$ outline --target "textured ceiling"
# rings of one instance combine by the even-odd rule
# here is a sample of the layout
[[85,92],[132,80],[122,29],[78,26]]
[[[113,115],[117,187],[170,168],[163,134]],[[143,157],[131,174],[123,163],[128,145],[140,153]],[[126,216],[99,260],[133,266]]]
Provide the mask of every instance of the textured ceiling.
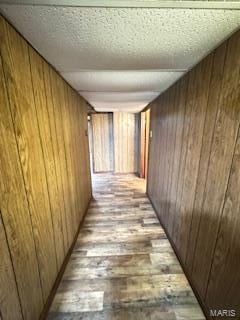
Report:
[[133,8],[114,8],[31,6],[2,5],[0,7],[3,14],[24,36],[63,76],[73,87],[77,90],[98,110],[117,110],[122,109],[135,112],[140,110],[178,79],[182,74],[200,60],[223,40],[240,26],[240,10],[187,9]]
[[93,105],[97,111],[101,111],[103,104],[106,112],[112,109],[112,111],[122,111],[120,110],[128,111],[137,112],[145,107],[149,102],[156,98],[159,94],[159,92],[149,92],[145,91],[141,92],[84,92],[80,91],[81,95]]
[[159,92],[160,88],[164,90],[173,82],[183,75],[183,71],[176,72],[160,71],[135,71],[93,71],[71,72],[61,73],[67,81],[71,83],[74,88],[78,91],[112,91],[116,92],[121,91],[127,92],[136,91],[155,91]]

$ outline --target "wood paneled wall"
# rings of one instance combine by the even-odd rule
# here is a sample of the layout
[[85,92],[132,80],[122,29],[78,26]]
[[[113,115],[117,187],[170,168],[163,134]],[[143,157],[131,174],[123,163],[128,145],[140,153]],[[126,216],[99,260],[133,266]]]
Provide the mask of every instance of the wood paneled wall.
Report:
[[114,151],[115,173],[127,173],[138,172],[138,134],[139,128],[138,124],[139,116],[138,114],[118,112],[114,112],[113,118],[114,136]]
[[[148,183],[148,194],[173,244],[194,288],[200,299],[209,318],[210,309],[231,309],[236,310],[238,319],[240,315],[240,214],[240,135],[239,131],[240,111],[240,32],[239,31],[208,56],[181,79],[151,104],[151,122],[152,138],[150,144],[150,149]],[[228,319],[220,316],[215,319]]]
[[74,239],[91,196],[91,187],[87,130],[87,114],[84,100],[70,87],[63,80],[27,43],[4,19],[0,17],[0,50],[1,55],[0,66],[0,211],[0,304],[1,316],[3,320],[28,320],[38,319],[48,298],[61,266]]
[[113,171],[114,166],[113,136],[113,113],[97,113],[91,115],[92,129],[92,146],[93,164],[93,168],[94,172],[104,172]]
[[116,173],[131,173],[138,172],[138,158],[139,148],[138,144],[139,126],[139,115],[137,114],[121,112],[115,112],[113,113],[97,113],[91,115],[92,133],[92,143],[93,165],[94,172],[101,172],[112,171]]

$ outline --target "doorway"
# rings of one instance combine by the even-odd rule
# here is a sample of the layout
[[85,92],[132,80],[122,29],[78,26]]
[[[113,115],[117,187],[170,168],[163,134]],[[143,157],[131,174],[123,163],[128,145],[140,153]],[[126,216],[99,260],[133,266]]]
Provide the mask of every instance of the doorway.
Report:
[[95,173],[112,172],[114,167],[114,160],[113,137],[113,113],[97,113],[95,114],[91,114],[89,129],[91,133],[91,137],[90,146],[91,152],[92,172]]
[[92,173],[101,173],[112,172],[116,174],[135,174],[139,175],[139,139],[140,135],[139,128],[139,122],[140,114],[136,113],[118,112],[112,113],[99,113],[91,114],[89,125],[90,146],[92,163]]

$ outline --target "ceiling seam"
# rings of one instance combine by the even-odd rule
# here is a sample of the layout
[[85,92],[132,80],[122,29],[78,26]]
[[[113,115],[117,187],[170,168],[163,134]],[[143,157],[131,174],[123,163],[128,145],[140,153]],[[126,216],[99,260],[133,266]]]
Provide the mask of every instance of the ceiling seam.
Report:
[[231,1],[199,0],[133,0],[129,1],[123,0],[115,0],[114,2],[107,0],[56,0],[34,0],[36,1],[28,0],[0,0],[0,4],[17,5],[30,5],[39,6],[72,7],[94,7],[123,8],[157,8],[196,9],[219,9],[236,10],[240,10],[240,1]]

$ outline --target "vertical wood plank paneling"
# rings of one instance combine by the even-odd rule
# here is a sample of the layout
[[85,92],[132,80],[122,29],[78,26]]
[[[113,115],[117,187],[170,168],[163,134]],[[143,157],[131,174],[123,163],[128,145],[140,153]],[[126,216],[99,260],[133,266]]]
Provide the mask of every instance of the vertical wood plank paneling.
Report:
[[194,287],[204,306],[206,313],[210,314],[209,308],[226,309],[235,309],[239,314],[240,297],[238,293],[239,281],[240,257],[238,253],[240,245],[239,241],[240,237],[238,225],[239,207],[239,200],[237,196],[239,192],[239,141],[235,150],[240,120],[240,92],[239,87],[240,75],[240,33],[239,31],[224,43],[151,104],[151,129],[153,133],[150,145],[148,191],[149,196],[157,211],[159,216],[169,235]]
[[137,128],[138,126],[136,119],[139,115],[129,113],[115,112],[113,115],[114,139],[114,163],[115,161],[114,169],[116,173],[121,173],[138,172],[138,136],[137,138],[138,132]]
[[79,122],[82,128],[84,127],[84,122],[79,118],[80,110],[85,106],[80,107],[77,103],[78,97],[69,87],[69,91],[65,85],[65,90],[68,106],[65,111],[70,110],[68,115],[69,119],[69,124],[68,122],[69,127],[70,137],[72,143],[68,142],[70,147],[69,151],[72,155],[72,163],[73,185],[76,191],[74,195],[74,200],[73,198],[75,209],[75,217],[76,225],[78,226],[81,220],[84,210],[84,203],[83,199],[81,199],[84,194],[84,190],[83,187],[87,188],[85,179],[78,179],[79,176],[84,176],[84,171],[88,169],[85,167],[81,172],[81,167],[78,160],[84,156],[84,152],[81,153],[82,137],[81,132],[79,132]]
[[[27,199],[19,156],[19,152],[16,141],[7,95],[1,59],[0,70],[0,138],[0,159],[1,199],[1,212],[6,231],[6,234],[12,258],[24,319],[32,320],[36,314],[39,314],[43,306],[42,295],[39,276],[39,270],[35,248],[35,244],[32,231],[31,218]],[[3,39],[2,32],[4,29],[3,22],[0,18],[1,41]],[[7,288],[1,287],[4,295]],[[32,291],[33,286],[35,289],[35,295]],[[7,307],[0,306],[2,310]],[[1,275],[6,278],[6,274]],[[7,320],[12,318],[6,318]],[[9,77],[8,73],[6,76]]]
[[[214,255],[209,283],[206,297],[205,299],[207,304],[210,309],[219,309],[236,310],[236,317],[240,317],[240,312],[239,295],[238,295],[240,284],[240,276],[239,272],[240,268],[240,241],[239,237],[240,223],[240,203],[239,199],[240,189],[240,134],[238,140],[233,159],[228,187],[226,194],[223,211],[223,213],[218,234],[217,243]],[[216,296],[216,292],[222,293]]]
[[99,113],[97,114],[92,114],[91,118],[93,139],[93,166],[94,172],[104,172],[113,171],[113,134],[112,121],[113,123],[112,113]]
[[82,176],[81,182],[81,186],[80,190],[81,194],[80,200],[83,196],[83,211],[82,215],[87,210],[87,206],[92,194],[91,185],[92,184],[91,180],[90,159],[88,131],[87,108],[86,102],[82,97],[78,97],[77,101],[78,119],[76,124],[77,132],[77,136],[79,137],[78,144],[79,148],[78,153],[80,158],[83,158],[85,164],[86,162],[85,168],[78,163],[78,167],[80,171],[80,176]]
[[[155,150],[151,147],[155,145],[156,141],[157,130],[158,126],[156,125],[157,119],[157,108],[154,107],[153,102],[152,105],[150,116],[150,129],[149,148],[149,160],[152,159],[153,156],[156,156],[155,152],[157,152],[157,150]],[[148,172],[148,180],[152,182],[147,184],[146,190],[147,194],[151,194],[152,198],[155,202],[156,204],[155,194],[156,190],[155,183],[155,179],[156,175],[154,173],[155,169],[154,167],[149,165]],[[156,129],[153,135],[153,133],[152,128],[156,128]]]
[[[77,231],[78,225],[78,221],[77,217],[78,213],[77,198],[77,191],[75,183],[74,160],[73,148],[72,146],[74,142],[71,138],[71,123],[69,113],[67,106],[67,98],[65,92],[64,84],[61,78],[55,72],[55,81],[58,85],[59,109],[60,114],[61,112],[62,118],[63,138],[64,144],[66,163],[67,170],[66,175],[67,173],[67,179],[69,187],[69,201],[71,209],[72,219],[72,234],[75,235]],[[71,103],[71,112],[74,112],[74,100],[72,105]]]
[[0,270],[0,316],[5,320],[19,319],[24,320],[38,319],[51,292],[52,288],[65,257],[72,244],[82,218],[88,206],[91,195],[91,185],[87,128],[87,111],[83,99],[71,88],[64,81],[26,42],[4,19],[0,17],[0,49],[1,54],[0,67],[0,210],[0,245],[1,255]]
[[117,173],[123,173],[138,172],[138,163],[139,159],[138,154],[138,132],[139,130],[138,115],[129,113],[114,112],[112,119],[112,114],[106,113],[98,113],[92,115],[92,129],[93,151],[93,164],[94,172],[114,171]]
[[62,235],[64,246],[64,253],[66,254],[68,249],[71,242],[69,228],[67,228],[68,222],[67,224],[66,209],[66,198],[65,189],[62,171],[64,167],[63,164],[63,160],[61,157],[62,143],[59,139],[57,128],[56,124],[59,118],[58,114],[54,108],[51,83],[49,65],[43,60],[43,75],[44,85],[46,97],[47,107],[47,111],[49,116],[50,134],[52,142],[56,173],[56,178],[57,190],[59,198],[61,202],[60,203],[59,214],[61,215],[62,227]]
[[156,141],[160,141],[160,148],[157,149],[157,153],[160,160],[159,167],[158,171],[155,177],[155,181],[156,189],[155,196],[157,200],[157,206],[162,209],[162,205],[163,201],[162,201],[164,186],[162,182],[162,177],[164,173],[164,167],[165,163],[164,159],[166,144],[167,139],[166,141],[164,134],[165,130],[163,129],[166,128],[165,115],[165,105],[164,103],[165,99],[165,94],[160,105],[160,111],[158,114],[158,118],[157,122],[159,126],[159,129],[156,136]]
[[159,197],[158,203],[158,207],[161,208],[161,211],[164,212],[165,200],[166,188],[166,184],[161,183],[164,179],[166,168],[166,161],[167,157],[165,157],[167,150],[167,134],[168,122],[166,116],[166,101],[168,98],[167,94],[165,93],[162,98],[163,98],[160,106],[159,119],[159,129],[157,137],[157,141],[161,141],[161,147],[159,150],[160,164],[158,173],[159,177],[160,178],[156,180],[157,191],[156,195],[155,195],[158,200]]
[[72,178],[71,184],[71,188],[76,191],[72,195],[73,206],[75,214],[74,218],[76,226],[80,225],[79,224],[79,217],[82,210],[80,198],[80,186],[81,182],[78,181],[79,173],[78,159],[79,155],[78,151],[79,149],[79,138],[81,138],[77,136],[77,125],[75,121],[77,121],[78,114],[77,109],[75,98],[74,96],[70,94],[66,85],[64,85],[65,101],[63,118],[67,119],[66,120],[65,137],[66,145],[66,153],[69,153],[68,161],[69,173]]
[[193,278],[196,279],[195,284],[201,296],[205,294],[207,286],[207,282],[210,269],[213,252],[215,246],[218,226],[221,218],[221,214],[223,203],[228,181],[239,124],[240,105],[239,102],[239,81],[240,59],[240,33],[237,33],[229,40],[222,86],[218,112],[214,132],[210,155],[207,178],[205,189],[198,235],[192,274]]
[[167,97],[165,109],[167,130],[166,147],[166,155],[165,157],[166,161],[163,181],[165,181],[164,185],[165,187],[165,196],[163,202],[163,220],[165,224],[168,224],[168,218],[169,218],[168,214],[171,200],[170,201],[171,181],[172,183],[171,178],[173,158],[172,154],[174,153],[175,141],[175,132],[176,128],[175,123],[175,106],[174,101],[176,93],[176,87],[174,87],[171,95],[167,95]]
[[17,140],[21,164],[24,176],[24,180],[28,198],[32,220],[41,280],[44,300],[45,302],[53,285],[57,270],[55,244],[53,233],[52,216],[50,207],[45,168],[43,160],[42,146],[40,141],[39,132],[34,103],[28,51],[28,47],[25,41],[11,28],[5,23],[5,31],[2,52],[4,64],[4,70],[7,74],[11,74],[11,79],[7,77],[6,82],[10,105]]
[[46,171],[46,175],[49,193],[51,211],[52,215],[52,220],[55,242],[56,247],[57,265],[59,269],[63,262],[65,254],[64,249],[64,241],[62,233],[62,224],[61,207],[60,200],[58,192],[56,172],[55,163],[49,119],[48,108],[46,97],[44,82],[43,71],[43,60],[33,49],[29,48],[30,57],[31,73],[32,77],[34,98],[36,109],[37,119],[40,133],[41,143],[43,150],[44,159]]
[[185,173],[185,166],[188,140],[191,115],[192,101],[188,102],[189,96],[193,95],[195,82],[195,73],[193,69],[186,77],[187,87],[185,91],[183,88],[182,94],[184,95],[179,99],[182,103],[182,112],[184,115],[184,119],[182,139],[181,148],[181,152],[179,164],[179,171],[177,176],[177,180],[175,182],[177,185],[177,190],[175,198],[175,215],[173,220],[173,224],[172,239],[177,248],[177,240],[179,236],[179,232],[181,221],[181,217],[179,213],[181,208],[181,202],[183,186],[183,180]]
[[181,219],[181,223],[179,237],[177,241],[180,255],[183,261],[185,261],[187,252],[188,244],[189,231],[191,223],[194,202],[200,156],[202,147],[202,139],[205,121],[208,102],[209,86],[211,73],[212,59],[213,54],[210,54],[203,62],[196,67],[196,73],[197,73],[194,96],[189,98],[193,101],[191,118],[191,122],[188,134],[188,141],[183,182],[183,186],[180,211]]
[[[120,164],[123,162],[122,157],[123,156],[121,152],[118,152],[119,149],[120,151],[121,146],[120,135],[122,138],[122,126],[121,128],[118,124],[119,118],[121,118],[121,114],[118,114],[114,113],[113,121],[114,141],[114,171],[116,172],[118,171],[122,172],[122,167],[120,167]],[[127,145],[125,142],[125,149],[124,156],[127,152]]]
[[22,320],[23,318],[17,289],[17,285],[15,281],[15,277],[7,241],[2,219],[0,212],[0,250],[1,254],[0,265],[0,307],[2,319],[7,319]]
[[[77,95],[70,94],[69,97],[70,99],[73,95],[74,99],[72,105],[74,108],[71,113],[70,117],[72,132],[72,138],[74,141],[74,145],[73,143],[75,155],[74,169],[76,173],[76,177],[80,176],[85,177],[85,172],[87,168],[80,167],[78,159],[84,156],[85,152],[83,145],[84,145],[84,139],[83,132],[85,128],[84,120],[81,116],[81,109],[78,103],[78,99]],[[85,211],[84,203],[86,202],[81,199],[81,195],[87,194],[88,187],[86,183],[86,179],[75,179],[76,188],[77,192],[76,194],[77,198],[76,199],[76,203],[78,210],[77,218],[78,224],[81,220],[82,216]],[[79,123],[81,123],[81,127],[79,127]],[[85,187],[85,192],[83,191]]]
[[165,164],[164,158],[166,142],[164,138],[164,127],[166,123],[164,120],[164,114],[165,110],[164,106],[164,95],[163,98],[161,105],[160,103],[160,110],[159,110],[157,123],[159,127],[159,129],[156,135],[155,139],[156,143],[158,141],[160,142],[160,146],[157,150],[157,154],[160,160],[159,167],[159,168],[156,175],[155,176],[155,184],[156,188],[155,195],[157,206],[160,208],[162,205],[162,191],[164,186],[163,186],[161,178],[158,178],[163,175],[164,171],[163,169]]
[[175,142],[173,162],[172,175],[171,187],[170,194],[170,205],[168,213],[168,217],[169,235],[173,238],[173,232],[174,220],[176,216],[176,201],[177,189],[178,185],[179,169],[181,161],[181,156],[183,136],[184,127],[185,105],[186,94],[187,86],[187,77],[182,78],[176,85],[177,86],[176,90],[177,90],[176,94],[175,103],[176,111],[175,109],[176,115],[176,129]]
[[59,92],[61,91],[59,81],[60,81],[55,71],[50,68],[50,86],[52,90],[54,117],[56,129],[58,148],[59,162],[62,181],[62,185],[64,197],[66,226],[68,237],[68,243],[67,247],[69,248],[72,240],[72,236],[74,233],[74,221],[73,217],[71,199],[70,192],[70,187],[68,178],[68,174],[65,146],[64,133],[63,124],[61,104],[64,102],[60,98]]
[[196,242],[196,238],[200,220],[200,216],[201,208],[203,200],[204,192],[209,161],[211,144],[215,125],[216,117],[218,107],[222,81],[226,51],[226,42],[214,51],[213,67],[211,75],[211,80],[210,84],[207,111],[204,128],[201,153],[198,174],[192,218],[190,229],[190,233],[189,237],[186,264],[187,269],[191,272]]

